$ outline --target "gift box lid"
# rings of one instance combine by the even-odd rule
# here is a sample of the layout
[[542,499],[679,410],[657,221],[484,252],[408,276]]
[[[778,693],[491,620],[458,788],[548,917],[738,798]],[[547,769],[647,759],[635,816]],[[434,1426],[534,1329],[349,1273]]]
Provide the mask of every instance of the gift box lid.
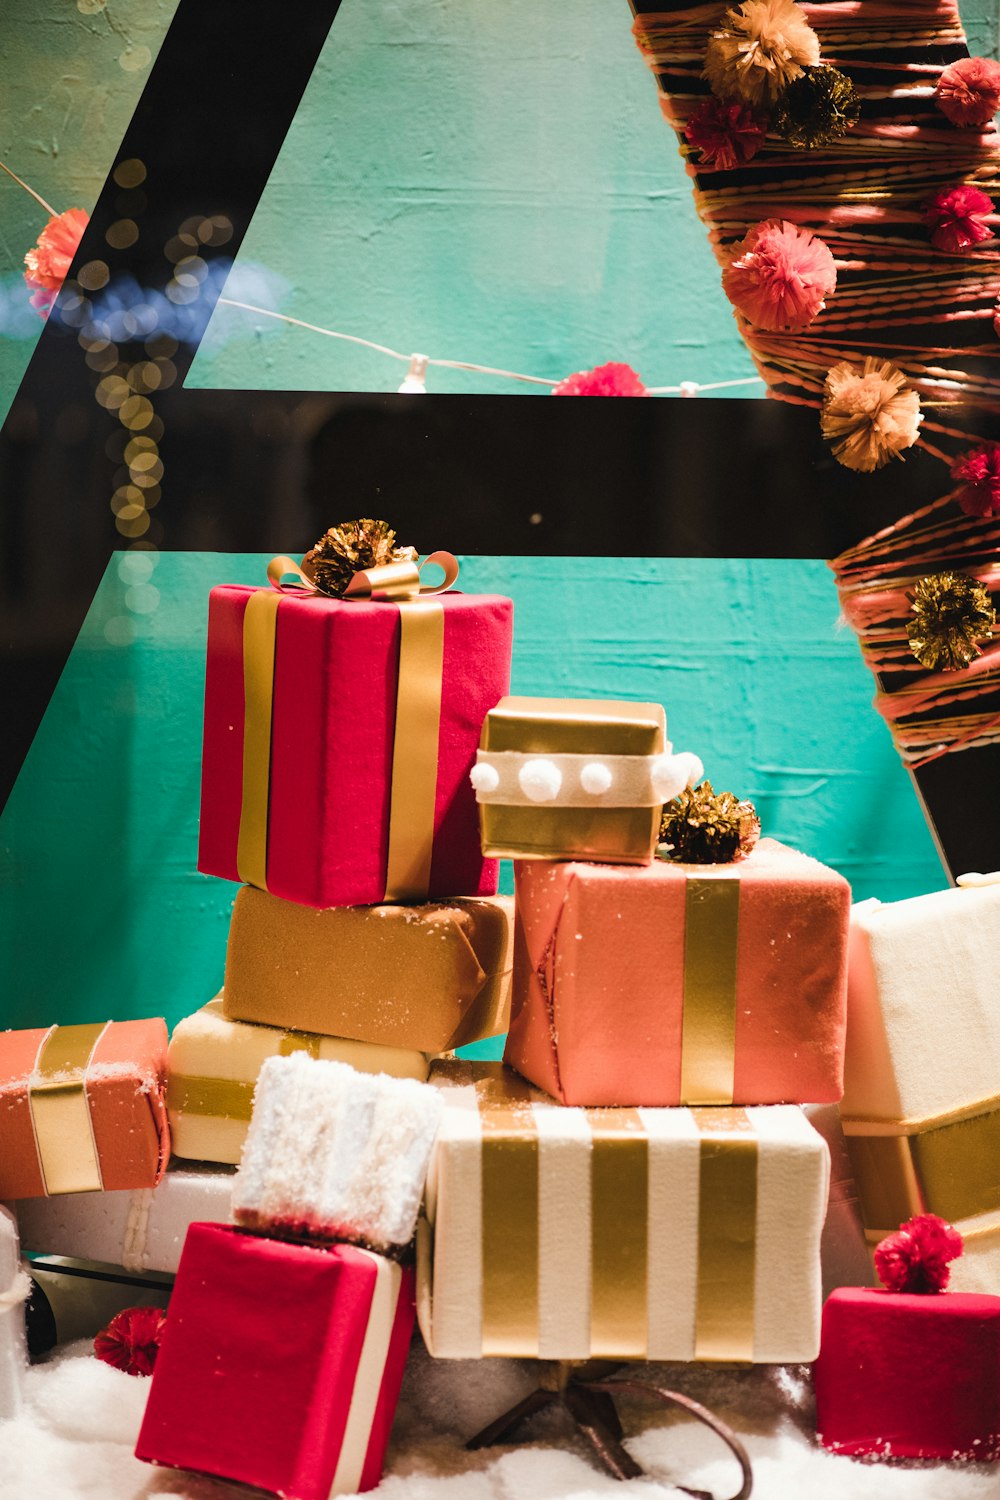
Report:
[[561,699],[507,696],[488,713],[483,726],[481,748],[496,751],[512,750],[527,753],[572,753],[653,755],[664,749],[667,718],[661,705],[612,700]]

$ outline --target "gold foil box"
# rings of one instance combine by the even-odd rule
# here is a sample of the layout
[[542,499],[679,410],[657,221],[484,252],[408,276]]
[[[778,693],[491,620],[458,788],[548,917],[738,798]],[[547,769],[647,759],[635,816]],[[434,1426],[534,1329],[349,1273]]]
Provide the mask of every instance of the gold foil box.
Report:
[[446,1109],[432,1159],[424,1218],[418,1232],[418,1315],[429,1350],[437,1357],[513,1356],[568,1360],[593,1358],[805,1362],[817,1353],[821,1302],[820,1238],[827,1201],[830,1158],[825,1144],[796,1106],[698,1109],[580,1109],[561,1106],[499,1064],[442,1060],[434,1064],[430,1080],[444,1091]]
[[[614,863],[649,864],[655,849],[662,805],[668,798],[653,791],[650,773],[656,757],[664,761],[680,760],[667,755],[665,712],[659,704],[590,700],[506,697],[486,716],[480,743],[480,758],[472,777],[479,797],[483,853],[489,856],[528,859],[590,859]],[[525,781],[541,766],[536,782]]]

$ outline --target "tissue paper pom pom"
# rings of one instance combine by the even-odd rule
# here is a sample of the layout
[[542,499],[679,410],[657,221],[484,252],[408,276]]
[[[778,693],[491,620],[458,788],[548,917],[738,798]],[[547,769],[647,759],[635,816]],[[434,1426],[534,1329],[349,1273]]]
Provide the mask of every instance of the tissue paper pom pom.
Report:
[[874,1253],[875,1269],[884,1286],[890,1291],[924,1294],[939,1292],[947,1286],[950,1275],[949,1262],[963,1254],[963,1236],[952,1226],[935,1214],[924,1214],[912,1218],[878,1244]]
[[556,396],[596,396],[641,397],[649,394],[637,373],[628,364],[611,362],[590,370],[577,372],[567,377],[553,388],[552,394]]
[[737,100],[720,100],[713,97],[702,103],[688,120],[684,133],[689,144],[701,153],[700,166],[712,166],[720,170],[730,170],[753,159],[765,143],[767,123],[747,106]]
[[970,57],[958,60],[944,69],[935,88],[935,101],[950,122],[959,127],[982,127],[988,124],[1000,106],[1000,63],[988,58]]
[[825,382],[821,421],[822,434],[831,443],[834,455],[841,464],[855,471],[872,472],[913,445],[917,438],[921,416],[917,393],[909,388],[902,372],[892,362],[868,356],[861,365],[843,362],[831,368]]
[[120,1311],[94,1340],[94,1350],[99,1359],[131,1375],[148,1376],[152,1374],[159,1348],[166,1319],[165,1313],[159,1307],[135,1307]]
[[724,99],[735,96],[755,106],[774,101],[788,84],[801,75],[804,68],[820,63],[819,39],[794,0],[744,0],[737,10],[727,10],[725,27],[710,34],[703,75],[716,95]]
[[937,248],[950,253],[958,253],[993,237],[993,229],[984,222],[984,216],[993,213],[993,201],[981,190],[969,185],[961,185],[934,194],[923,204],[923,222],[931,231],[931,242]]
[[541,803],[553,801],[558,796],[562,782],[561,772],[553,762],[547,759],[541,758],[528,761],[520,769],[518,779],[521,789],[531,801]]
[[470,772],[470,780],[475,791],[490,794],[497,790],[499,783],[499,774],[495,767],[487,762],[477,762]]
[[580,780],[583,790],[590,795],[604,795],[610,788],[613,780],[611,770],[601,762],[594,762],[586,765],[581,769]]
[[989,443],[968,452],[954,463],[951,470],[952,477],[963,485],[956,497],[957,503],[966,514],[983,517],[1000,514],[1000,444]]
[[732,792],[715,793],[710,782],[705,781],[699,787],[686,790],[664,807],[661,820],[658,856],[681,862],[703,864],[732,862],[750,853],[760,836],[760,821],[752,802],[738,800]]
[[921,665],[932,671],[958,670],[967,666],[982,653],[978,643],[991,638],[995,615],[988,589],[974,578],[949,571],[921,577],[909,598],[913,619],[908,623],[907,634],[911,650]]
[[330,528],[303,558],[302,570],[320,592],[331,597],[342,596],[356,572],[397,561],[416,561],[418,554],[414,548],[395,546],[395,532],[384,521],[365,518]]
[[31,294],[29,300],[31,305],[42,317],[47,318],[69,269],[77,248],[89,221],[89,215],[83,209],[71,209],[49,219],[33,248],[26,253],[24,280]]
[[772,117],[772,127],[789,145],[801,148],[815,148],[824,146],[842,137],[858,121],[861,105],[857,90],[849,77],[833,67],[826,65],[808,69],[781,94]]
[[786,221],[764,221],[752,228],[734,252],[735,257],[723,273],[722,282],[725,293],[738,312],[756,327],[769,330],[800,330],[809,325],[825,305],[825,298],[835,290],[837,277],[833,255],[822,240]]

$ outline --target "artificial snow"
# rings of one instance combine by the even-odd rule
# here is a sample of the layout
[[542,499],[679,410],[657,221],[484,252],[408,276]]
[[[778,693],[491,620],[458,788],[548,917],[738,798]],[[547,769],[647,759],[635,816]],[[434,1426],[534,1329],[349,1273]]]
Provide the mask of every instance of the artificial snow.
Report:
[[[379,1500],[604,1500],[611,1496],[641,1500],[679,1500],[678,1483],[710,1491],[723,1500],[738,1488],[738,1468],[718,1438],[688,1417],[627,1399],[620,1402],[629,1450],[649,1476],[623,1484],[595,1470],[557,1412],[543,1413],[526,1426],[523,1444],[467,1453],[461,1442],[525,1395],[534,1383],[535,1367],[527,1361],[433,1361],[414,1343]],[[0,1426],[0,1497],[36,1500],[230,1500],[243,1490],[139,1463],[132,1455],[150,1382],[106,1366],[93,1357],[88,1343],[69,1344],[28,1371],[23,1413]],[[755,1469],[754,1500],[961,1500],[995,1500],[1000,1491],[1000,1466],[862,1463],[824,1453],[815,1444],[809,1371],[796,1367],[760,1367],[744,1370],[674,1365],[634,1367],[632,1373],[684,1391],[726,1418],[746,1443]]]

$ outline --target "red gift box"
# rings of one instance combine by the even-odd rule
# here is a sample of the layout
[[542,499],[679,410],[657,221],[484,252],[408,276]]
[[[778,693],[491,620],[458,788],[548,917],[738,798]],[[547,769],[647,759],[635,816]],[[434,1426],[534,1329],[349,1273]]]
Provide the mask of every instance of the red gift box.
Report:
[[821,1352],[814,1368],[818,1433],[825,1448],[842,1454],[991,1461],[1000,1458],[1000,1297],[947,1292],[937,1295],[842,1287],[831,1294],[824,1307]]
[[0,1032],[0,1198],[17,1199],[70,1193],[150,1188],[160,1181],[169,1157],[169,1130],[165,1100],[167,1033],[165,1021],[161,1018]]
[[[509,690],[513,604],[503,597],[441,593],[429,601],[341,600],[303,592],[222,585],[210,594],[199,861],[202,872],[263,887],[279,897],[318,907],[495,893],[499,866],[481,853],[477,803],[469,780],[485,715]],[[408,874],[390,854],[409,838],[424,849],[423,871]],[[439,614],[438,640],[429,653],[413,633]]]
[[413,1270],[352,1246],[315,1247],[262,1238],[227,1226],[195,1224],[188,1231],[136,1450],[139,1459],[251,1485],[296,1500],[316,1500],[373,1488],[379,1481],[414,1322]]

